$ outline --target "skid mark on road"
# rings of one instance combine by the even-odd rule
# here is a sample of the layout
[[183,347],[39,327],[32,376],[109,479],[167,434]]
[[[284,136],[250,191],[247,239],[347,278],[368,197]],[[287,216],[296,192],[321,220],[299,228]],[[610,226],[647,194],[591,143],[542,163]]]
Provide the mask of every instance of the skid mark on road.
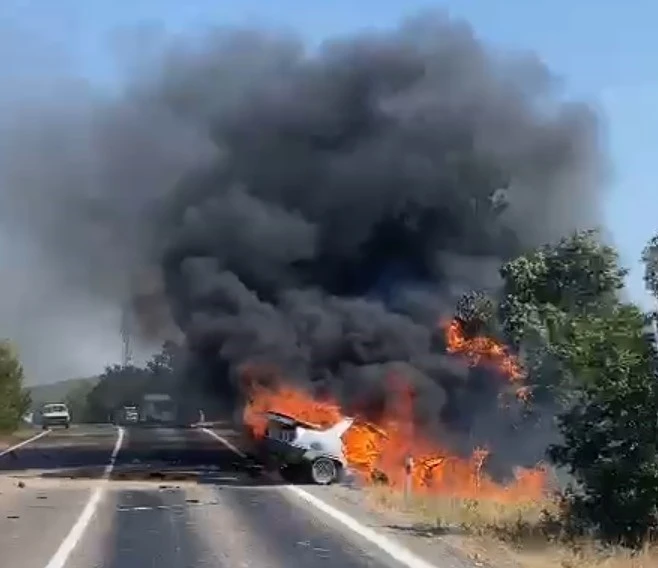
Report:
[[[405,547],[391,539],[386,537],[367,527],[352,517],[297,486],[287,485],[281,487],[291,492],[308,504],[333,519],[352,532],[375,546],[390,557],[407,568],[436,568],[436,566],[426,561]],[[228,440],[210,429],[203,428],[202,431],[217,440],[230,450],[243,458],[247,455],[240,450]]]
[[82,512],[66,537],[45,568],[64,568],[69,557],[75,547],[82,537],[94,514],[105,492],[106,486],[116,462],[124,438],[125,432],[124,428],[119,428],[116,442],[111,455],[109,462],[105,468],[102,478],[98,482]]

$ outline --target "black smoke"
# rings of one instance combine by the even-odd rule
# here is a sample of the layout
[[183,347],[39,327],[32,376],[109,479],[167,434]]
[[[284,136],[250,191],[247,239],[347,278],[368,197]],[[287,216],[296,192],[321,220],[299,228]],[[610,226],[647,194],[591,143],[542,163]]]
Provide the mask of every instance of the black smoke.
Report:
[[433,18],[408,21],[397,30],[329,41],[313,52],[288,37],[258,33],[220,33],[199,50],[166,69],[160,93],[177,115],[205,125],[218,153],[215,162],[183,179],[163,220],[163,275],[174,316],[214,387],[225,396],[239,396],[241,368],[245,365],[275,366],[284,378],[339,397],[347,408],[376,414],[386,404],[388,377],[394,373],[412,384],[416,393],[418,421],[444,437],[466,432],[471,442],[492,442],[492,436],[510,440],[509,424],[493,425],[499,384],[490,372],[467,370],[462,363],[444,355],[438,320],[451,315],[460,296],[473,289],[495,292],[499,262],[572,229],[599,221],[600,160],[596,119],[586,106],[562,101],[547,70],[534,57],[504,56],[484,47],[464,25]]
[[[314,50],[292,35],[262,30],[215,30],[201,37],[179,40],[132,78],[121,97],[94,105],[89,130],[95,135],[90,146],[102,165],[92,203],[111,229],[114,264],[99,261],[93,243],[82,241],[78,230],[55,255],[76,245],[100,266],[89,284],[101,295],[134,294],[135,275],[146,266],[157,284],[138,296],[138,315],[156,335],[165,324],[152,313],[166,307],[191,352],[189,385],[200,385],[226,400],[240,401],[243,366],[275,368],[279,377],[340,398],[348,410],[376,414],[392,395],[387,378],[395,374],[414,386],[419,423],[459,447],[484,442],[503,447],[524,447],[497,410],[498,378],[490,370],[469,370],[463,362],[446,354],[437,322],[452,315],[460,297],[471,289],[496,294],[499,263],[533,246],[600,222],[603,166],[597,119],[588,106],[566,99],[550,71],[532,54],[505,54],[483,44],[466,24],[426,13],[393,29],[328,40]],[[66,187],[79,187],[84,182],[76,179]]]

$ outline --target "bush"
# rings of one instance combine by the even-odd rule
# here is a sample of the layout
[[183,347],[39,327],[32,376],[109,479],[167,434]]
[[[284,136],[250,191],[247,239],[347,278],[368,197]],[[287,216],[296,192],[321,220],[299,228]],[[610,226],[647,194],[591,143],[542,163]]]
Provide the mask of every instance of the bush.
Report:
[[24,387],[24,374],[22,366],[15,351],[9,342],[3,340],[0,344],[0,432],[5,433],[12,432],[20,426],[23,417],[29,409],[30,403],[29,393]]
[[573,347],[564,353],[564,362],[582,381],[574,397],[574,403],[559,418],[560,429],[564,437],[564,442],[551,448],[550,455],[556,464],[567,467],[578,482],[578,486],[568,495],[575,520],[581,522],[582,529],[593,528],[604,539],[638,547],[658,529],[658,454],[657,449],[658,393],[653,370],[651,349],[644,338],[644,315],[634,306],[619,304],[610,315],[585,317],[573,322],[570,335]]

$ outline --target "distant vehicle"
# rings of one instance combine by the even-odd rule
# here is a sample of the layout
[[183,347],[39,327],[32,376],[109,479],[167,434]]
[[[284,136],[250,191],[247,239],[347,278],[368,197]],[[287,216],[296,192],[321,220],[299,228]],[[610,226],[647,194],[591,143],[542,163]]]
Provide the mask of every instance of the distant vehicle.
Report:
[[137,423],[139,420],[139,412],[137,406],[124,406],[123,410],[126,423]]
[[327,485],[340,480],[347,466],[342,437],[352,425],[355,420],[346,418],[329,428],[323,428],[280,413],[270,412],[267,415],[267,430],[262,446],[267,458],[273,459],[280,467],[282,475],[291,480],[306,478],[319,485]]
[[167,394],[155,393],[148,393],[143,396],[140,415],[140,421],[147,423],[164,424],[172,425],[177,424],[179,411],[178,406],[171,396]]
[[137,406],[127,405],[120,408],[115,411],[114,416],[113,422],[116,424],[136,424],[139,420],[139,411]]
[[41,417],[41,423],[44,430],[54,426],[64,426],[67,430],[70,426],[71,418],[68,407],[63,403],[48,403],[43,406],[40,413]]

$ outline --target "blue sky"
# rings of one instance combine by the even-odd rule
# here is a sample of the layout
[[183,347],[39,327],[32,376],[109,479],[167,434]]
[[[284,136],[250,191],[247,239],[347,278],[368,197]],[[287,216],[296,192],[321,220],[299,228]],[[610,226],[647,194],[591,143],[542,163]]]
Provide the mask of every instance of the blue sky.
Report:
[[40,66],[47,56],[92,80],[111,84],[118,70],[110,46],[120,47],[121,35],[116,32],[138,24],[154,25],[170,32],[193,30],[205,25],[257,23],[290,27],[302,33],[311,41],[364,28],[393,26],[403,17],[427,8],[442,8],[471,22],[480,36],[500,46],[533,50],[564,78],[568,92],[590,100],[604,113],[609,146],[614,170],[607,206],[607,223],[621,251],[623,261],[632,271],[628,286],[634,299],[648,306],[649,300],[643,289],[639,257],[642,247],[658,226],[655,217],[658,189],[654,181],[658,146],[658,38],[654,30],[658,18],[658,3],[647,0],[618,1],[570,0],[461,0],[426,2],[411,0],[338,0],[313,2],[308,0],[243,0],[236,2],[219,0],[0,0],[0,31],[29,34],[41,55]]

